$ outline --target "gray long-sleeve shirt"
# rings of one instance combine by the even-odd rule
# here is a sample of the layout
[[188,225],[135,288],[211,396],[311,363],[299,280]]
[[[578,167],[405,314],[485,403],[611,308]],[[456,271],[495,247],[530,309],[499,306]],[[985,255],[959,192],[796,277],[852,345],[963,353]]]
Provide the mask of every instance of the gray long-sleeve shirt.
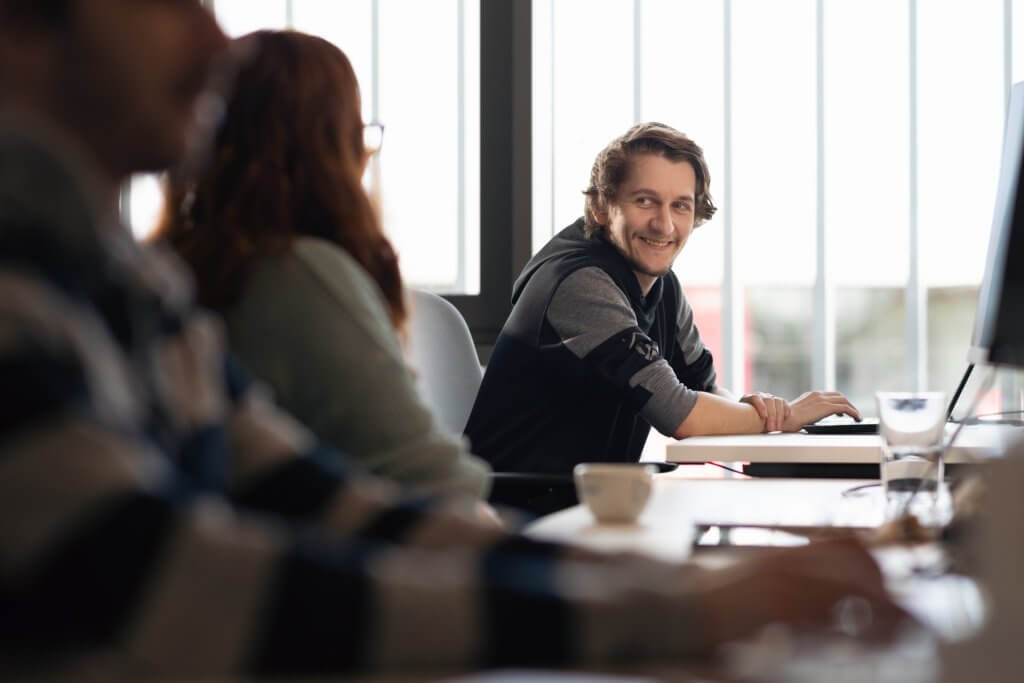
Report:
[[[560,337],[565,347],[582,359],[606,340],[625,330],[637,328],[638,321],[626,295],[605,271],[596,267],[586,267],[575,271],[564,279],[555,291],[546,314],[547,321]],[[672,434],[686,418],[696,402],[698,392],[682,383],[668,362],[661,356],[631,375],[628,381],[630,387],[640,386],[652,394],[642,408],[640,413],[649,424],[663,434]],[[687,364],[695,363],[706,349],[693,322],[693,310],[683,295],[678,302],[676,341]],[[713,384],[716,378],[712,366],[705,379],[705,384]]]

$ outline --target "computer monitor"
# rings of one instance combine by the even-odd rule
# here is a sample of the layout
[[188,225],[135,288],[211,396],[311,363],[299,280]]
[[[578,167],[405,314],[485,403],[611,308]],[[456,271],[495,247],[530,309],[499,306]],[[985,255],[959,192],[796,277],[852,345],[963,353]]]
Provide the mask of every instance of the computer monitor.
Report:
[[1005,124],[1000,172],[986,265],[980,291],[971,348],[968,354],[968,362],[1024,367],[1024,185],[1021,172],[1024,152],[1024,81],[1013,86]]

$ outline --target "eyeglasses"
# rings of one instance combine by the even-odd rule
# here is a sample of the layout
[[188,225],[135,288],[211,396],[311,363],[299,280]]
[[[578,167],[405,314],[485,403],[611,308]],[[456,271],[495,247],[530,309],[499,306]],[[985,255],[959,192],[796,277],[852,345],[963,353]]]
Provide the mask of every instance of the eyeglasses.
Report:
[[366,152],[371,155],[379,152],[382,146],[384,130],[384,124],[374,122],[363,125],[363,142]]

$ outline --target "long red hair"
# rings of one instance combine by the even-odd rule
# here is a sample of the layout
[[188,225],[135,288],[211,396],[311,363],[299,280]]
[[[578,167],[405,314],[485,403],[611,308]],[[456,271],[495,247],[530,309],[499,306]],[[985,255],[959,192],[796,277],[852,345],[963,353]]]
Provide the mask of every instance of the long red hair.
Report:
[[154,238],[167,240],[193,269],[196,277],[200,304],[222,311],[237,301],[252,266],[261,259],[286,253],[297,236],[315,236],[335,243],[346,250],[369,273],[384,294],[394,326],[400,328],[406,316],[397,256],[381,229],[375,211],[360,181],[366,161],[358,84],[349,60],[337,47],[323,39],[293,31],[259,31],[241,39],[256,43],[251,57],[241,66],[208,162],[195,172],[180,170],[170,174],[167,209]]

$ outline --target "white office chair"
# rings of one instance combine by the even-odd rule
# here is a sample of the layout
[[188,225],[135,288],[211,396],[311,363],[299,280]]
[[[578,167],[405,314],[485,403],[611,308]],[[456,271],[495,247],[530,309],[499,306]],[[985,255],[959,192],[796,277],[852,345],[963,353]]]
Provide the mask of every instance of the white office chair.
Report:
[[[417,375],[417,383],[421,396],[445,429],[458,434],[463,432],[477,395],[483,374],[467,324],[454,306],[435,294],[418,290],[409,290],[409,356]],[[512,506],[532,514],[544,514],[573,505],[577,500],[571,475],[512,472],[494,472],[491,476],[490,501],[501,506]]]
[[409,328],[409,355],[417,375],[417,385],[423,399],[432,410],[443,427],[457,435],[463,432],[482,380],[482,371],[471,335],[465,320],[453,305],[438,295],[420,290],[410,290],[408,299],[410,303]]

